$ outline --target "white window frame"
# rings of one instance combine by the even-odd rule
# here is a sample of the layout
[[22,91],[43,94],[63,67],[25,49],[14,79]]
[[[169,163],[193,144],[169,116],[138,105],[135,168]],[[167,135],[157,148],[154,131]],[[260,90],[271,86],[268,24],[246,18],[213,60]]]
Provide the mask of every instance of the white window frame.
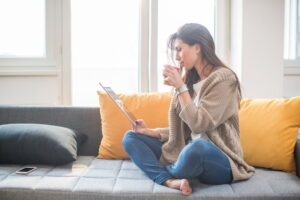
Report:
[[24,58],[0,58],[0,76],[53,76],[58,75],[61,66],[60,62],[61,48],[61,0],[45,0],[46,18],[46,25],[45,29],[46,39],[45,43],[46,47],[45,52],[45,57],[40,57],[36,58],[32,57]]
[[71,105],[72,103],[72,84],[71,86],[72,81],[71,60],[71,4],[70,0],[62,0],[61,6],[62,8],[62,18],[61,16],[62,21],[61,38],[62,36],[61,51],[62,72],[61,70],[62,76],[61,74],[62,80],[62,103],[65,105]]
[[[149,15],[151,14],[150,4],[151,5],[151,0],[140,0],[140,23],[139,27],[140,31],[139,38],[139,50],[138,48],[139,56],[138,64],[139,72],[138,70],[139,80],[139,92],[149,92],[150,82],[151,77],[148,69],[150,68],[149,61],[151,60],[151,56],[149,51],[150,49],[150,36],[151,38],[150,31],[150,19]],[[156,1],[157,0],[152,0],[152,1]]]
[[[285,49],[285,53],[284,57],[287,58],[295,58],[296,52],[296,14],[297,16],[296,10],[290,8],[296,7],[298,5],[297,4],[296,0],[285,0],[285,13],[287,13],[285,17],[285,36],[284,41]],[[284,59],[284,75],[287,76],[296,76],[300,75],[300,60],[298,59]]]
[[231,5],[231,1],[229,0],[215,0],[216,7],[215,8],[215,14],[216,12],[215,21],[215,37],[216,53],[221,60],[229,67],[230,67],[231,61],[231,50],[230,46],[231,42],[231,34],[230,29],[231,29],[230,25],[231,17],[230,9]]

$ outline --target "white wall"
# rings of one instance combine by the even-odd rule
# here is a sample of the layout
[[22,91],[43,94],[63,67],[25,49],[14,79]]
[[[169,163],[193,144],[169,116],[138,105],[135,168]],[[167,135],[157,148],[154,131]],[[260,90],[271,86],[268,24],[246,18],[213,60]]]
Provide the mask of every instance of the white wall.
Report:
[[15,66],[0,67],[0,105],[62,105],[63,100],[62,85],[62,73],[58,63],[53,63],[53,66],[35,66],[37,67],[29,66]]
[[[300,73],[293,75],[285,75],[283,81],[284,92],[283,97],[290,98],[288,97],[300,96]],[[300,65],[299,68],[300,70]]]
[[243,90],[243,96],[251,98],[279,98],[283,96],[283,65],[284,19],[284,0],[245,0],[241,1],[237,0],[233,0],[232,3],[232,55],[231,59],[234,68],[240,76]]
[[285,60],[284,63],[284,77],[283,82],[284,92],[283,96],[286,97],[300,96],[300,60]]
[[0,79],[0,104],[3,105],[46,105],[57,105],[61,104],[60,83],[59,79],[54,76],[45,76],[47,77],[42,76],[2,76]]

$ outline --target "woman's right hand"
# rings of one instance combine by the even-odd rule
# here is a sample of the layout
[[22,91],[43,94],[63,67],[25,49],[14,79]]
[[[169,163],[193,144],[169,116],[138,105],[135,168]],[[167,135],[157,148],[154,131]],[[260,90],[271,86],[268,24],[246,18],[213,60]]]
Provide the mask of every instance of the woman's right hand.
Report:
[[181,77],[180,72],[180,68],[174,66],[168,65],[164,65],[163,75],[164,79],[164,84],[170,86],[174,86],[172,87],[178,88],[184,83]]
[[145,123],[143,119],[139,119],[135,121],[135,125],[133,125],[133,128],[134,132],[142,134],[145,134],[147,129],[148,129],[146,124]]

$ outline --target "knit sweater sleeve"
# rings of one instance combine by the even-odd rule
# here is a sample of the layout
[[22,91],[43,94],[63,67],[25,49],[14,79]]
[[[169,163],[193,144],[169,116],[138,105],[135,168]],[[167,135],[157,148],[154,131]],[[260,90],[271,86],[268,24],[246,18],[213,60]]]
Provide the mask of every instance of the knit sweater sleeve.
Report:
[[228,119],[234,114],[238,113],[238,91],[236,81],[235,79],[228,79],[222,80],[214,81],[208,87],[208,91],[203,90],[205,94],[201,97],[200,101],[200,105],[198,108],[193,101],[186,105],[181,111],[179,115],[182,120],[187,124],[194,133],[199,133],[208,131],[213,129],[217,127]]
[[160,141],[163,142],[167,141],[169,138],[169,128],[155,128],[154,130],[158,131],[160,135],[161,136]]

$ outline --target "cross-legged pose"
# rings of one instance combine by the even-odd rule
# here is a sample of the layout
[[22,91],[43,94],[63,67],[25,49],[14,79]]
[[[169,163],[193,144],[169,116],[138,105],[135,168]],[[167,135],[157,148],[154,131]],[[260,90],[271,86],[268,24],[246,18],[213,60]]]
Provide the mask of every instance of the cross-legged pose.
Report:
[[240,83],[235,73],[221,62],[215,53],[215,47],[213,39],[208,30],[200,24],[191,23],[184,25],[175,33],[170,36],[168,43],[168,48],[172,58],[178,62],[179,68],[171,65],[166,65],[163,70],[164,84],[174,88],[169,110],[169,127],[149,129],[142,119],[137,120],[132,131],[128,131],[123,138],[123,145],[131,160],[150,178],[158,184],[181,190],[184,195],[192,194],[192,188],[188,180],[195,177],[204,184],[226,184],[250,178],[253,174],[255,169],[244,161],[239,134],[239,118],[238,113],[241,96]]

